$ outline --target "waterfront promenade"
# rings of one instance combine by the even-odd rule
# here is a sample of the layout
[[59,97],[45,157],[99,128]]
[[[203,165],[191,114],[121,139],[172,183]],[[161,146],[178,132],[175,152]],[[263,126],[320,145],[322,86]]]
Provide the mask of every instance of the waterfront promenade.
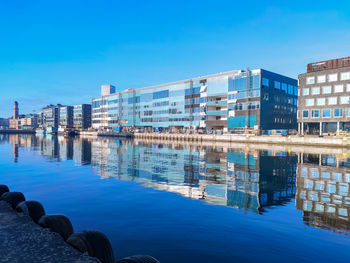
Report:
[[64,241],[59,234],[55,233],[43,228],[36,224],[28,217],[23,214],[17,212],[10,207],[10,205],[3,201],[0,201],[0,216],[1,220],[0,233],[0,246],[1,262],[34,262],[39,263],[58,262],[62,263],[66,262],[85,263],[96,263],[100,262],[98,259],[90,257],[76,250],[66,243]]

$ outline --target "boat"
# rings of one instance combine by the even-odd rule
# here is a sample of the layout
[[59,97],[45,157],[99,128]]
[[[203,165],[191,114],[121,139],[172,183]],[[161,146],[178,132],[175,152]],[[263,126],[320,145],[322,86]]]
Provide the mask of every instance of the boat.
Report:
[[57,134],[57,128],[55,127],[51,127],[51,126],[47,128],[46,131],[47,134]]
[[46,134],[46,130],[42,128],[37,128],[35,131],[35,132],[37,135],[41,135],[45,136]]

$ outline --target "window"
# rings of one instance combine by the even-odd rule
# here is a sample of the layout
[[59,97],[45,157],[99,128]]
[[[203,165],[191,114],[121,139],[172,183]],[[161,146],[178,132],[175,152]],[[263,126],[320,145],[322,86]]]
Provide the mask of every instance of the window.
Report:
[[341,74],[340,79],[343,80],[349,80],[350,78],[350,72],[344,72],[342,73]]
[[349,117],[350,117],[350,108],[346,108],[346,116]]
[[265,78],[262,78],[262,86],[269,87],[269,79]]
[[304,96],[309,95],[309,88],[304,88],[303,90],[303,94]]
[[320,75],[322,76],[317,76],[317,81],[318,83],[322,83],[326,82],[326,76],[324,75]]
[[326,109],[322,110],[322,117],[326,118],[330,118],[331,116],[331,110],[329,109]]
[[165,90],[163,91],[153,92],[153,99],[158,99],[165,98],[169,97],[169,90]]
[[281,83],[277,81],[274,82],[274,87],[277,89],[281,89]]
[[335,85],[334,87],[334,91],[335,93],[339,92],[343,92],[344,87],[342,86],[344,85]]
[[350,100],[350,97],[348,96],[343,96],[341,97],[340,98],[340,104],[349,104]]
[[320,87],[313,87],[311,91],[312,96],[313,95],[317,95],[320,94]]
[[319,110],[312,110],[312,117],[315,118],[319,118]]
[[322,93],[325,94],[330,94],[331,92],[331,86],[325,86],[323,87],[322,88]]
[[346,91],[349,92],[350,92],[350,84],[346,84]]
[[325,98],[317,98],[317,105],[321,106],[325,105]]
[[263,100],[268,101],[269,99],[269,94],[267,93],[263,93]]
[[314,84],[315,82],[315,77],[307,77],[306,82],[306,84]]
[[337,97],[329,97],[328,100],[328,105],[336,105],[337,103]]
[[283,83],[282,84],[282,91],[287,92],[287,84]]
[[293,95],[294,89],[295,88],[291,85],[288,85],[288,94]]
[[[298,88],[297,86],[294,86],[294,95],[297,96],[299,95]],[[349,86],[350,88],[350,85]]]
[[303,118],[308,118],[309,112],[308,110],[304,110],[303,113]]
[[334,117],[342,117],[343,115],[343,110],[341,109],[334,109]]
[[338,74],[336,73],[334,74],[330,74],[328,77],[329,82],[333,82],[338,80]]
[[305,103],[307,107],[308,106],[314,106],[314,99],[306,99]]

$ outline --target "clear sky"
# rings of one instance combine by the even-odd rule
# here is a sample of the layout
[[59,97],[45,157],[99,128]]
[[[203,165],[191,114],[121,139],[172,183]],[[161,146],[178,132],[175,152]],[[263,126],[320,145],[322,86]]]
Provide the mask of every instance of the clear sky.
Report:
[[270,0],[232,1],[193,1],[189,0],[165,1],[135,1],[71,0],[49,1],[45,0],[19,1],[2,1],[0,11],[0,117],[8,117],[12,115],[13,100],[18,100],[21,114],[37,111],[44,105],[58,103],[71,105],[91,102],[91,97],[99,97],[101,84],[110,83],[123,90],[129,88],[137,88],[235,69],[262,68],[295,78],[306,70],[306,63],[339,57],[350,56],[350,1],[297,1]]

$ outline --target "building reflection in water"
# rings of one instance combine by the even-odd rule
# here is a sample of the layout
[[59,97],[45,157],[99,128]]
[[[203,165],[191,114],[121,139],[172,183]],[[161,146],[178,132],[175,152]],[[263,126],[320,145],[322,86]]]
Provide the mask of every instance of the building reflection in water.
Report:
[[349,216],[350,208],[350,197],[349,193],[350,179],[350,159],[347,159],[345,155],[338,158],[334,155],[318,154],[310,154],[300,153],[297,173],[297,181],[296,208],[303,211],[303,219],[305,223],[317,227],[330,230],[341,233],[349,234],[350,228],[350,220]]
[[295,194],[295,176],[297,156],[285,153],[274,153],[267,151],[251,151],[247,149],[231,149],[223,147],[196,146],[176,144],[152,144],[140,142],[101,140],[92,141],[92,166],[102,178],[115,177],[122,180],[136,181],[153,188],[177,193],[189,198],[200,199],[212,204],[229,206],[253,211],[259,213],[264,212],[266,207],[274,205],[281,205],[291,200]]
[[[305,224],[345,234],[350,234],[350,195],[349,191],[350,177],[350,162],[345,155],[337,150],[337,154],[316,154],[304,153],[311,148],[296,148],[294,152],[272,147],[267,150],[263,148],[267,146],[240,146],[236,149],[229,146],[196,145],[187,143],[160,143],[139,141],[117,140],[107,138],[89,139],[54,137],[40,137],[19,135],[3,136],[0,141],[9,141],[13,146],[14,161],[18,161],[18,147],[30,147],[53,161],[73,160],[76,165],[82,165],[91,164],[93,172],[102,178],[113,178],[141,183],[145,186],[160,190],[177,193],[189,198],[202,200],[211,204],[227,206],[259,213],[267,212],[269,207],[283,205],[292,201],[295,197],[296,208],[302,211]],[[322,152],[322,149],[314,149],[313,152]]]

